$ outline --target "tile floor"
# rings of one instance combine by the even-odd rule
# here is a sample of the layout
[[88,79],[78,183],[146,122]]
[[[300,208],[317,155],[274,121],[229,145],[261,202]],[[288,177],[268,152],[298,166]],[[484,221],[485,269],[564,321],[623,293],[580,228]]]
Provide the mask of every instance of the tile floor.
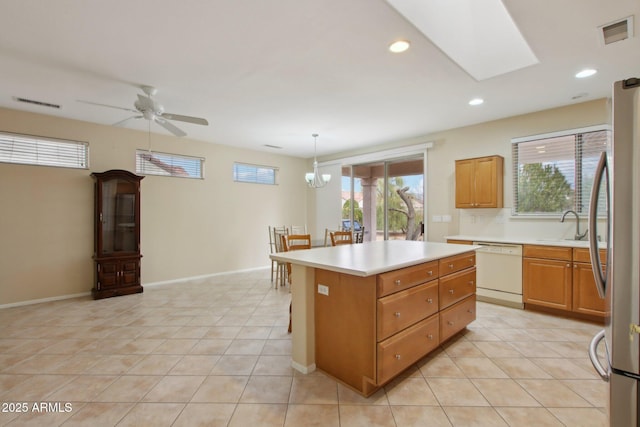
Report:
[[0,310],[0,425],[25,426],[305,426],[606,426],[607,385],[598,378],[587,357],[587,346],[592,335],[600,328],[596,325],[478,302],[478,318],[467,330],[418,363],[398,379],[366,400],[320,372],[304,376],[290,368],[290,338],[286,332],[290,294],[286,288],[273,289],[268,270],[227,275],[179,284],[149,287],[141,294],[95,301],[87,297]]

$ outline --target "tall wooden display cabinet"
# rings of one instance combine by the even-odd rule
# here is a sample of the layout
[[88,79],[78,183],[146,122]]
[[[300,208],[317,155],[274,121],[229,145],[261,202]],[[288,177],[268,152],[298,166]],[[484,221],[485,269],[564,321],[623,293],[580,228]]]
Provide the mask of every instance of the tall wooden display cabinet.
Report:
[[140,268],[142,256],[140,250],[140,181],[145,178],[124,170],[111,170],[106,172],[90,174],[95,180],[95,247],[94,251],[95,271],[95,285],[92,291],[93,297],[97,299],[143,292],[140,279]]

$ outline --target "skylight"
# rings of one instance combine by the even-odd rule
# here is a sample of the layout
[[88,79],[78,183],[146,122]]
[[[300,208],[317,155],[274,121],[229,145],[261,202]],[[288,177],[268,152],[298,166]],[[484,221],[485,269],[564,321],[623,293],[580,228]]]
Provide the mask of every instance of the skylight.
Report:
[[393,7],[456,63],[476,80],[483,80],[533,65],[539,62],[503,4],[500,0],[386,0]]

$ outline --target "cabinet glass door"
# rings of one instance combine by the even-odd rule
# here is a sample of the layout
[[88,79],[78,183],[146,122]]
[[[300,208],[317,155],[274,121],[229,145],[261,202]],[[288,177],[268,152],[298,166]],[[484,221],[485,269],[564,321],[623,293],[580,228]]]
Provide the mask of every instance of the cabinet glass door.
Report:
[[102,188],[102,210],[100,219],[102,232],[102,253],[107,254],[118,252],[136,252],[138,248],[136,242],[136,227],[135,212],[137,191],[135,183],[120,179],[112,179],[104,182]]

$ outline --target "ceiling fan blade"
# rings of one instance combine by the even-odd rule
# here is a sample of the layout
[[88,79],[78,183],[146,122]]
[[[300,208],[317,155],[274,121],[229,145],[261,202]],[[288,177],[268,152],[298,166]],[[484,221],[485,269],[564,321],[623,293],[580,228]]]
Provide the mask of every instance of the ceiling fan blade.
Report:
[[105,107],[116,109],[138,113],[138,111],[133,109],[105,104],[82,100],[77,100],[77,102],[93,105]]
[[125,124],[127,122],[132,119],[139,119],[144,117],[141,115],[137,115],[139,116],[132,116],[120,121],[113,124],[113,126],[121,126]]
[[162,116],[163,118],[171,120],[175,120],[195,124],[204,125],[208,125],[208,121],[206,119],[202,118],[181,115],[169,113],[163,113]]
[[186,136],[186,133],[174,125],[163,118],[162,117],[158,117],[156,116],[154,120],[161,126],[176,136],[180,137],[185,136]]

